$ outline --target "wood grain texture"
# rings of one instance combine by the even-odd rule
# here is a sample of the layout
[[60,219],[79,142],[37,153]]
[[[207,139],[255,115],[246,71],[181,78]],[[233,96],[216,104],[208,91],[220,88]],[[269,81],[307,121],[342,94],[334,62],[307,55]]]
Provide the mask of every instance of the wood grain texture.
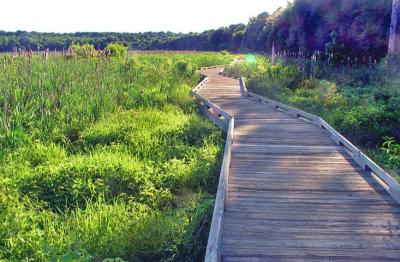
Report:
[[[395,261],[400,261],[400,206],[393,198],[399,186],[389,178],[377,167],[324,121],[315,116],[248,92],[240,80],[220,76],[221,68],[202,69],[203,74],[208,76],[208,80],[196,92],[234,117],[234,139],[231,147],[229,175],[226,186],[227,193],[223,209],[222,233],[219,248],[220,254],[213,261]],[[365,166],[371,166],[374,171],[388,186],[382,184]]]

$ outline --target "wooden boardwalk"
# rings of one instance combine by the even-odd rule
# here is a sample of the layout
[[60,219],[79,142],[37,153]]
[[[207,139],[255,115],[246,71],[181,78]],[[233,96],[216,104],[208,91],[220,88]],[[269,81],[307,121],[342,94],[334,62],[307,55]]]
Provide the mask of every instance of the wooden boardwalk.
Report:
[[207,99],[234,117],[234,136],[232,148],[228,182],[221,227],[222,237],[218,244],[218,257],[223,261],[326,261],[334,260],[351,261],[367,260],[372,261],[400,261],[400,206],[389,194],[383,183],[368,171],[360,167],[347,152],[345,146],[340,146],[332,140],[328,131],[314,124],[276,109],[261,102],[253,100],[241,95],[239,80],[218,75],[222,68],[203,69],[203,74],[209,76],[208,81],[196,93]]

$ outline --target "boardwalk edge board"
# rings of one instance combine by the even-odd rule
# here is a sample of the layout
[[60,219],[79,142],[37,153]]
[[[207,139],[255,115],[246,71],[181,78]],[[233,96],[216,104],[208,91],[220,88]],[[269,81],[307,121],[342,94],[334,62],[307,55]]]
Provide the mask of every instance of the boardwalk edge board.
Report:
[[346,151],[363,170],[373,173],[375,178],[377,177],[379,182],[383,182],[385,188],[392,197],[400,204],[400,184],[391,176],[354,145],[331,126],[322,118],[295,108],[273,100],[256,94],[247,90],[245,83],[244,78],[240,76],[240,87],[242,95],[254,100],[264,103],[275,108],[283,111],[298,118],[302,118],[311,122],[319,127],[327,130],[330,134],[333,141],[338,145],[343,146],[347,149]]
[[[234,117],[210,101],[196,93],[209,81],[209,78],[201,73],[203,80],[192,90],[191,95],[197,100],[200,110],[205,117],[209,119],[227,133],[223,159],[214,207],[207,246],[206,250],[205,261],[210,262],[220,261],[221,253],[221,247],[223,224],[223,219],[226,201],[231,160],[231,154],[233,141]],[[216,68],[219,66],[208,67],[211,68]]]

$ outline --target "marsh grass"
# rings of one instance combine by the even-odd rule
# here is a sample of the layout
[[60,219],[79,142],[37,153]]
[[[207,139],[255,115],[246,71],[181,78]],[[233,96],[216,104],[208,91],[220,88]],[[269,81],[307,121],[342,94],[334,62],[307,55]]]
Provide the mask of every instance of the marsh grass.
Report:
[[0,101],[2,101],[0,139],[1,146],[0,191],[0,258],[9,261],[99,261],[118,258],[130,261],[200,261],[204,255],[223,147],[223,133],[212,124],[199,116],[189,92],[199,79],[196,68],[207,65],[228,63],[232,58],[228,55],[208,53],[174,54],[169,53],[153,54],[132,54],[127,58],[93,59],[50,57],[46,63],[38,57],[17,57],[12,62],[8,54],[0,56],[5,65],[0,70]]

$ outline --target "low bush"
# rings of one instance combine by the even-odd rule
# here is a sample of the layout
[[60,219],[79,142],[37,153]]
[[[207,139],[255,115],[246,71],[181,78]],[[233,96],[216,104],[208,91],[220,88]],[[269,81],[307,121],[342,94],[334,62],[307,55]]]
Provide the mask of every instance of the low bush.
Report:
[[84,45],[76,44],[72,44],[70,47],[73,53],[74,54],[79,57],[82,58],[88,58],[97,56],[97,51],[92,44],[82,44]]
[[121,44],[115,43],[109,43],[104,50],[107,53],[111,56],[114,57],[123,57],[127,54],[128,48]]

